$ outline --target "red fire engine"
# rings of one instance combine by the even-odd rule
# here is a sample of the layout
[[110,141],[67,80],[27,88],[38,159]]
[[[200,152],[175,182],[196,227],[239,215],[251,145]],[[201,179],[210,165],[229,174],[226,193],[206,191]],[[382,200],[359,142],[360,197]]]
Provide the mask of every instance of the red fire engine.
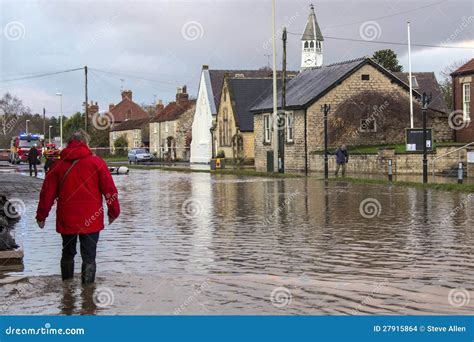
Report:
[[21,162],[27,162],[28,153],[31,147],[36,147],[40,156],[42,153],[42,137],[38,134],[31,134],[21,133],[17,136],[13,137],[11,141],[9,161],[13,164],[18,164]]

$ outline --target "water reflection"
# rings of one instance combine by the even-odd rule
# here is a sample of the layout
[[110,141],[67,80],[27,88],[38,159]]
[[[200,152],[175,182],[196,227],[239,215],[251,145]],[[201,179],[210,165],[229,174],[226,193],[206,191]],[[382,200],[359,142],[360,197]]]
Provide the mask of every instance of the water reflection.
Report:
[[[453,287],[473,291],[471,282],[474,275],[472,237],[473,218],[468,214],[474,206],[465,194],[407,188],[370,185],[353,185],[346,182],[326,182],[313,179],[281,179],[247,178],[199,173],[180,173],[133,170],[130,175],[115,177],[120,193],[123,215],[102,233],[98,254],[99,285],[106,285],[115,291],[117,303],[113,307],[99,310],[90,302],[92,296],[86,292],[72,293],[65,286],[62,298],[57,304],[58,311],[65,314],[82,313],[127,313],[133,306],[136,313],[170,313],[191,295],[201,283],[211,284],[185,313],[203,313],[202,308],[214,313],[275,313],[275,308],[268,299],[274,287],[284,286],[293,294],[293,304],[277,313],[342,313],[346,314],[381,313],[463,313],[473,309],[474,303],[458,308],[448,304],[448,294]],[[45,231],[36,230],[33,217],[24,217],[17,226],[23,233],[22,244],[25,250],[25,273],[29,276],[46,276],[59,274],[60,237],[54,232],[53,214]],[[379,212],[370,219],[361,214],[361,203],[368,198],[379,205]],[[34,306],[41,312],[41,303],[31,304],[26,298],[22,310],[33,311],[29,306]],[[35,199],[24,198],[28,207],[35,208]],[[361,305],[367,296],[374,296],[370,305]],[[33,278],[41,284],[44,278]]]

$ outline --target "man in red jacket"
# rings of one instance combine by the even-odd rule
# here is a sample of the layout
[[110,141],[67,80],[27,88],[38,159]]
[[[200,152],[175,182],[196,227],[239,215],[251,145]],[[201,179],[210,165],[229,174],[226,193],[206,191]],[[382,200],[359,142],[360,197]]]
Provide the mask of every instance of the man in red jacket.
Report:
[[83,131],[75,132],[69,140],[66,148],[61,151],[60,158],[56,163],[55,167],[48,172],[44,181],[40,195],[36,218],[40,228],[44,228],[45,222],[53,204],[57,199],[56,224],[56,231],[62,235],[63,244],[61,263],[62,280],[72,279],[74,274],[74,257],[76,253],[77,240],[80,239],[80,250],[83,263],[81,275],[83,284],[95,282],[96,264],[96,250],[100,232],[104,227],[104,217],[103,196],[106,200],[108,211],[108,220],[110,225],[119,216],[120,212],[117,189],[106,164],[101,158],[94,156],[88,146],[88,135]]

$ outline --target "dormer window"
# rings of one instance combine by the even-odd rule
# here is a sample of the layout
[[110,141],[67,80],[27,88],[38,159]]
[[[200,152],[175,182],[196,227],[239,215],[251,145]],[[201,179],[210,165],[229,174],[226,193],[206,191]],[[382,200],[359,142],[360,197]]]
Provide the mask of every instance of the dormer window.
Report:
[[419,88],[419,85],[415,76],[413,76],[411,77],[412,81],[412,87],[415,88]]

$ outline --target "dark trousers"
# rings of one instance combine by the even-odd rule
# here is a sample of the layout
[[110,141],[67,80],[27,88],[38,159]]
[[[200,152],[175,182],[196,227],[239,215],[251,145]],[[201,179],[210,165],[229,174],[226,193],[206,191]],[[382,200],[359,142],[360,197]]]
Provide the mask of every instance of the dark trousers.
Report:
[[34,168],[34,172],[36,178],[37,176],[37,167],[36,163],[33,163],[29,162],[29,170],[30,176],[32,176],[33,170]]
[[345,176],[346,169],[346,165],[345,163],[339,164],[341,163],[337,163],[335,174],[335,176],[338,176],[339,170],[341,167],[342,169],[342,176]]
[[95,233],[87,234],[62,234],[63,243],[62,256],[61,263],[68,262],[72,262],[77,252],[77,242],[78,236],[80,241],[80,251],[83,263],[94,263],[96,258],[96,253],[97,245],[99,238],[99,232]]

